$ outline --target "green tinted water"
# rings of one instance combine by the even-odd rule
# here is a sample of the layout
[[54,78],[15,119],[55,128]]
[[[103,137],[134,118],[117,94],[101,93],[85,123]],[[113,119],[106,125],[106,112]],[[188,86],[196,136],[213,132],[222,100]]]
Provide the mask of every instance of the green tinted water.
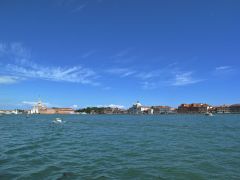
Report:
[[[213,117],[209,117],[202,115],[167,115],[155,116],[99,115],[95,116],[87,115],[67,115],[63,116],[49,115],[35,115],[28,118],[22,115],[0,116],[0,179],[117,179],[240,179],[240,115],[217,115]],[[51,122],[57,117],[61,117],[66,122],[59,124]]]

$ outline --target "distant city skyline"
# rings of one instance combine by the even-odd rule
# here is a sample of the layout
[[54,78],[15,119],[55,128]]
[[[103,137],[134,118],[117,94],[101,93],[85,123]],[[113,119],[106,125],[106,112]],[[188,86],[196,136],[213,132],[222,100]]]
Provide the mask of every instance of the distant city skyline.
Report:
[[207,103],[212,105],[231,104],[240,103],[240,85],[239,81],[240,53],[240,26],[239,22],[240,14],[240,1],[186,1],[153,1],[142,0],[138,1],[116,0],[69,1],[65,0],[59,1],[55,0],[47,1],[32,1],[2,0],[0,4],[0,20],[1,24],[0,43],[0,109],[28,108],[40,99],[50,107],[66,107],[81,108],[89,106],[112,106],[128,108],[137,101],[147,105],[167,105],[175,107],[182,103]]

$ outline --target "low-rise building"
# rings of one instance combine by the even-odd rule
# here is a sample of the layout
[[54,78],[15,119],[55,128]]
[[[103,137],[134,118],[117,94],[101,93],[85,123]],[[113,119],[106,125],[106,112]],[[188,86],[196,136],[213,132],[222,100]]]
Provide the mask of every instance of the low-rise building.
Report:
[[209,111],[212,107],[210,105],[201,103],[194,103],[190,104],[181,104],[178,108],[178,113],[205,113],[209,112]]
[[103,109],[103,114],[127,114],[127,111],[125,109],[115,108],[109,107],[107,107]]
[[53,108],[51,109],[55,110],[55,114],[74,114],[75,112],[76,111],[72,108]]
[[214,107],[214,111],[217,113],[231,113],[230,106],[228,105],[224,105],[220,106],[216,106]]
[[0,110],[0,114],[4,114],[8,115],[13,114],[19,114],[19,112],[16,108],[16,110]]
[[167,114],[172,113],[172,108],[169,106],[152,106],[153,112],[153,114]]
[[130,109],[129,107],[129,114],[165,114],[176,113],[176,109],[169,106],[144,106],[140,103],[138,102],[134,104],[133,105]]
[[32,109],[31,109],[29,113],[32,114],[74,114],[75,112],[75,110],[71,108],[49,108],[45,105],[39,100],[36,105],[34,105]]
[[29,113],[32,114],[40,114],[40,112],[46,110],[47,108],[41,101],[40,99],[33,107],[30,111]]
[[134,105],[130,108],[129,109],[129,114],[148,114],[151,110],[150,111],[151,107],[147,106],[143,106],[138,100],[137,103],[133,104]]
[[230,112],[233,113],[240,113],[240,104],[234,104],[230,106]]
[[39,112],[39,114],[74,114],[75,112],[75,110],[71,108],[44,108],[46,109],[41,109]]

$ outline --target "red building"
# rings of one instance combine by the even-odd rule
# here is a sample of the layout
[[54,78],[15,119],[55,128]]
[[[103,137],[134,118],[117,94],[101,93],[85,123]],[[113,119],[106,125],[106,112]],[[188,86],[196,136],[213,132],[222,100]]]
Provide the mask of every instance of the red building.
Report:
[[204,113],[209,112],[210,109],[211,111],[211,106],[207,105],[209,104],[197,103],[194,103],[190,104],[181,104],[178,108],[178,113]]

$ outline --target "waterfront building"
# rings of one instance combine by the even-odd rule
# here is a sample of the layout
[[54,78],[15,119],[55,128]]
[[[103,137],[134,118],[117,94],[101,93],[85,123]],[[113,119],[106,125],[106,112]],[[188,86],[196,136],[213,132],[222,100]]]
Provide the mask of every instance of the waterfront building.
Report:
[[39,112],[39,114],[75,114],[75,110],[71,108],[59,108],[53,107],[55,108],[49,108],[41,109]]
[[53,108],[51,109],[55,110],[55,114],[75,114],[75,110],[72,108]]
[[140,103],[138,102],[134,104],[133,105],[130,109],[129,107],[129,114],[164,114],[175,113],[176,109],[169,106],[150,106],[152,107],[148,106],[144,106]]
[[228,105],[221,105],[223,106],[218,106],[214,107],[215,112],[218,113],[231,113],[230,106]]
[[240,104],[233,104],[235,105],[231,105],[230,108],[230,112],[233,113],[240,113]]
[[138,100],[137,103],[133,104],[134,105],[130,108],[129,109],[129,114],[148,114],[150,108],[151,110],[151,107],[147,106],[143,106]]
[[181,104],[178,108],[178,113],[206,113],[210,111],[211,111],[212,107],[210,105],[201,103],[194,103],[190,104]]
[[104,108],[103,113],[104,114],[127,114],[127,111],[124,109],[116,108],[106,107],[108,108]]
[[149,108],[147,111],[147,114],[154,114],[154,109],[153,108]]
[[30,114],[40,114],[40,112],[45,110],[46,109],[48,108],[40,101],[42,100],[39,100],[36,105],[35,104],[31,110],[30,109]]
[[16,110],[0,110],[0,114],[4,114],[8,115],[13,114],[19,114],[19,112],[16,108]]
[[39,100],[36,105],[34,105],[32,109],[31,109],[29,113],[32,114],[74,114],[75,112],[75,110],[71,108],[49,108],[46,106]]
[[172,113],[172,108],[169,106],[152,106],[153,112],[155,114],[167,114]]

